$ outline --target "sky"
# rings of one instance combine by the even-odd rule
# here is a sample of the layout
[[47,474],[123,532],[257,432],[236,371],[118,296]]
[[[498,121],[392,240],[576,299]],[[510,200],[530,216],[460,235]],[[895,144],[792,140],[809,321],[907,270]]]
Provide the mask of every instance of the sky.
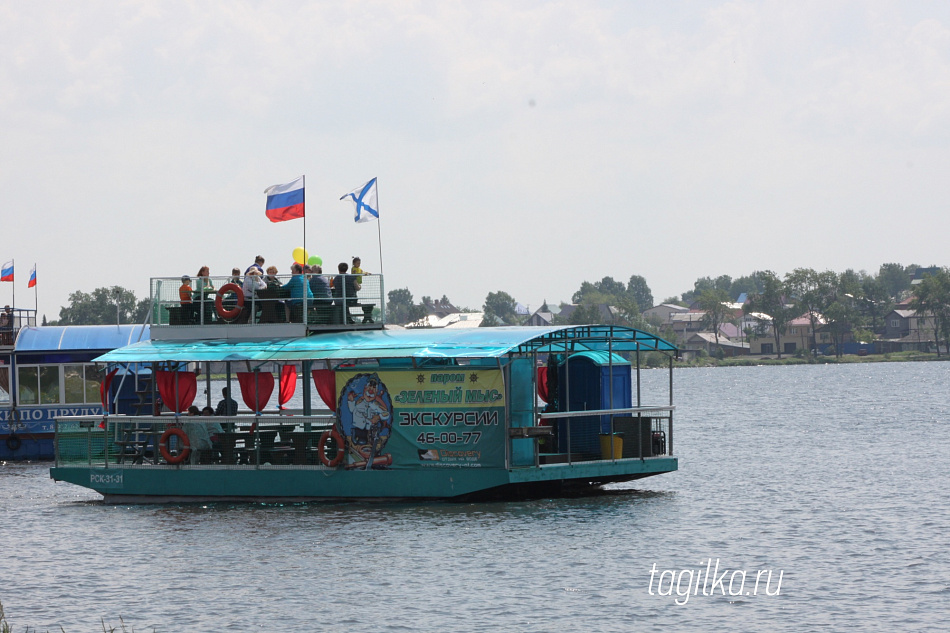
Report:
[[[288,273],[294,247],[304,246],[328,266],[361,255],[364,270],[384,273],[385,290],[401,288],[478,310],[489,292],[504,291],[529,308],[569,300],[583,282],[644,276],[657,301],[690,290],[699,276],[739,276],[767,268],[782,275],[796,268],[876,270],[884,262],[949,265],[943,237],[950,231],[950,4],[943,2],[535,2],[383,1],[377,2],[203,1],[0,2],[0,262],[16,260],[16,282],[0,284],[0,302],[31,308],[54,320],[72,292],[119,285],[147,298],[150,278],[193,275],[206,264],[216,276],[247,267],[258,253]],[[265,216],[264,188],[306,175],[307,219],[272,224]],[[355,224],[352,206],[338,198],[374,177],[378,178],[380,223]],[[38,282],[35,295],[26,283],[35,262]]]

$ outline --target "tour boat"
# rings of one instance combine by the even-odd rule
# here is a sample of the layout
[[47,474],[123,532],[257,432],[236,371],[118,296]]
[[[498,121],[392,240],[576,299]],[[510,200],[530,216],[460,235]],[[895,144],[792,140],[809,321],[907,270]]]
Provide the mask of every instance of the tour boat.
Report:
[[[138,412],[115,413],[121,392],[115,380],[103,379],[104,414],[58,417],[51,478],[93,489],[110,502],[396,498],[444,499],[553,494],[676,471],[679,462],[673,453],[672,361],[678,351],[671,343],[641,330],[613,325],[409,329],[386,325],[382,276],[366,275],[356,297],[296,300],[277,293],[245,297],[239,285],[215,279],[221,290],[200,299],[213,307],[180,304],[177,279],[152,279],[152,321],[148,338],[96,356],[106,376],[147,374],[152,393],[151,405]],[[212,373],[247,410],[213,417],[186,415],[202,381],[210,381]],[[651,381],[652,403],[641,402],[641,366],[648,356],[665,355],[669,380]],[[301,374],[302,408],[283,410],[293,393]]]
[[[54,458],[54,430],[56,416],[102,415],[100,388],[103,374],[92,360],[106,352],[148,338],[149,326],[137,325],[56,326],[35,326],[35,311],[17,309],[12,329],[1,333],[0,344],[0,461],[50,460]],[[119,410],[133,413],[139,400],[134,391],[134,384],[123,375],[116,381],[115,394]]]

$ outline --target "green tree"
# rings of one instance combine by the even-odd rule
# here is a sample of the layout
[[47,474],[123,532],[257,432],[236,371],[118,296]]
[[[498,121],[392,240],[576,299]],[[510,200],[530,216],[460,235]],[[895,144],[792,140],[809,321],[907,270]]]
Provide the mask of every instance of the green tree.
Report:
[[584,281],[580,288],[572,297],[573,304],[590,303],[610,303],[604,299],[625,295],[626,289],[623,283],[615,280],[611,277],[607,276],[600,281],[592,283]]
[[720,290],[727,295],[727,299],[732,286],[732,278],[727,275],[722,275],[714,279],[711,277],[702,277],[697,279],[694,283],[694,287],[692,291],[684,292],[682,296],[683,301],[690,303],[699,299],[700,295],[707,290]]
[[730,299],[734,299],[743,293],[751,294],[755,293],[759,293],[763,291],[763,284],[760,278],[761,272],[756,271],[749,275],[740,277],[733,280],[729,293]]
[[785,278],[786,291],[794,300],[797,314],[808,317],[811,327],[811,350],[814,354],[817,350],[815,334],[820,323],[824,312],[834,299],[837,285],[837,276],[832,270],[819,273],[813,269],[798,268],[787,274]]
[[719,329],[722,324],[727,322],[732,313],[730,309],[726,304],[728,297],[724,290],[714,288],[710,288],[703,291],[698,297],[699,307],[704,313],[701,323],[705,329],[711,329],[714,333],[717,349],[719,345]]
[[856,312],[851,301],[840,297],[835,299],[825,308],[823,316],[824,316],[826,323],[824,327],[832,336],[836,357],[840,358],[843,354],[842,349],[843,338],[844,334],[854,329]]
[[922,316],[930,315],[934,324],[934,334],[937,351],[937,355],[940,356],[940,348],[941,334],[943,334],[944,341],[950,350],[950,272],[945,268],[940,270],[935,274],[924,274],[920,284],[914,287],[910,307]]
[[654,304],[654,299],[651,291],[644,277],[637,275],[632,275],[627,283],[626,293],[637,305],[639,312],[652,308]]
[[862,285],[862,278],[860,274],[849,268],[840,274],[837,281],[837,294],[843,294],[852,297],[861,297],[863,292]]
[[772,333],[778,358],[781,358],[780,338],[786,332],[788,323],[793,317],[792,313],[787,307],[785,301],[785,295],[783,283],[773,271],[768,270],[757,273],[762,284],[762,291],[749,295],[749,301],[742,307],[745,314],[756,313],[766,314],[769,318],[769,327]]
[[149,313],[150,299],[137,300],[133,291],[119,287],[99,287],[91,293],[76,291],[69,295],[69,305],[60,308],[59,319],[50,324],[57,325],[92,325],[113,324],[117,322],[125,324],[144,322]]
[[880,266],[878,274],[878,279],[885,289],[888,295],[895,301],[899,301],[902,293],[910,288],[911,284],[911,280],[910,275],[903,265],[897,263],[885,263]]
[[871,332],[877,332],[879,325],[883,327],[883,318],[890,310],[893,304],[885,287],[878,277],[868,275],[862,281],[862,300],[859,306],[865,321],[865,326],[870,325]]
[[519,320],[516,311],[516,300],[509,294],[503,291],[491,292],[487,295],[483,306],[484,318],[482,322],[482,326],[491,326],[501,324],[517,325]]
[[568,323],[572,325],[582,325],[597,324],[601,322],[603,318],[596,304],[581,304],[576,307],[568,318]]
[[387,321],[394,324],[404,324],[413,322],[423,318],[426,314],[426,310],[424,306],[414,304],[412,293],[406,288],[402,288],[389,291],[387,305]]

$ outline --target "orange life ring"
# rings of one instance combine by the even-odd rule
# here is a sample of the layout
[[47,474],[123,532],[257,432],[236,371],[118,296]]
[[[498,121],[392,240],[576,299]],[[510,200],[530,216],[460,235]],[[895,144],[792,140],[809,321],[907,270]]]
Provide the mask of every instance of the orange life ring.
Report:
[[[186,433],[182,428],[176,427],[171,427],[166,430],[160,438],[159,447],[160,453],[167,463],[174,465],[183,462],[188,456],[190,452],[190,442]],[[176,455],[172,455],[168,448],[168,440],[173,435],[178,436],[183,444],[182,450]]]
[[[220,318],[227,320],[232,320],[238,318],[243,310],[245,299],[243,291],[241,287],[234,283],[227,283],[217,291],[215,301],[215,309]],[[224,308],[222,303],[223,297],[228,292],[235,292],[237,299],[237,303],[235,307],[229,310]]]
[[[319,460],[326,466],[333,468],[341,464],[343,460],[345,451],[345,446],[342,437],[335,428],[323,433],[319,439],[317,452]],[[337,453],[333,460],[329,460],[325,453],[327,439],[332,436],[337,445]]]

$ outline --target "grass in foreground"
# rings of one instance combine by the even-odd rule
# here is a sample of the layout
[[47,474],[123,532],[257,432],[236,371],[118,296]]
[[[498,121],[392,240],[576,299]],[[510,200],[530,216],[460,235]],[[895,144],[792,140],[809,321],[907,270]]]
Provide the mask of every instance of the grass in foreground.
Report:
[[[118,628],[105,625],[104,620],[102,622],[102,629],[103,633],[134,633],[134,628],[127,628],[120,616],[120,624]],[[14,629],[9,623],[6,618],[2,603],[0,603],[0,633],[14,633]],[[37,633],[37,629],[28,626],[24,629],[24,633]],[[60,632],[65,633],[64,629],[60,627]]]

